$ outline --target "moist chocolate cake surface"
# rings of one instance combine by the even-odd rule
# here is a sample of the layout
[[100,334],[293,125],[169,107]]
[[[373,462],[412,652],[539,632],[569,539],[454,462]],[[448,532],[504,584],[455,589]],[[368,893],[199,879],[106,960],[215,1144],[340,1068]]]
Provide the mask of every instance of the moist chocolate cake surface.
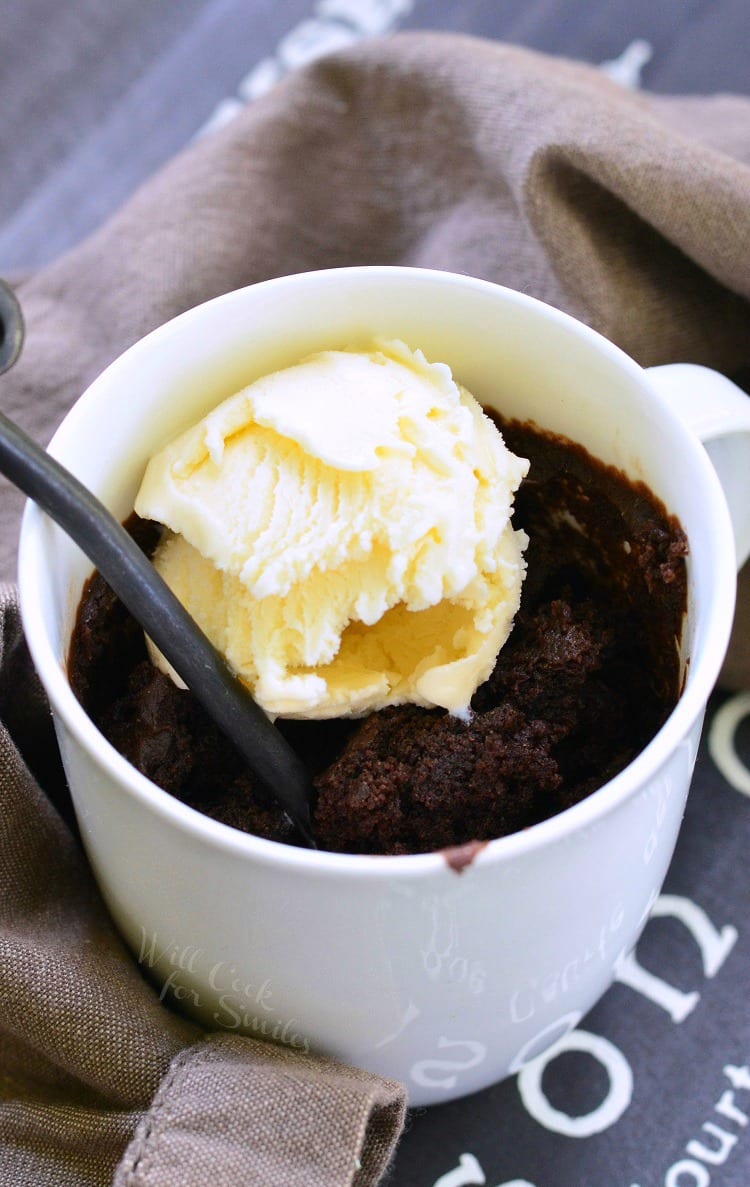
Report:
[[[530,473],[517,495],[514,523],[530,536],[520,614],[489,679],[474,695],[470,721],[409,705],[390,708],[361,719],[276,722],[309,766],[315,787],[314,828],[321,847],[340,852],[394,854],[417,853],[492,839],[533,825],[586,797],[621,770],[656,733],[679,697],[678,644],[686,602],[685,534],[647,489],[591,458],[581,447],[525,424],[497,420],[510,450],[531,460]],[[141,630],[97,573],[84,589],[71,645],[69,672],[73,690],[101,731],[126,758],[162,788],[206,814],[245,831],[292,844],[297,842],[293,827],[194,699],[150,664]],[[133,516],[127,525],[146,552],[154,549],[160,529]]]

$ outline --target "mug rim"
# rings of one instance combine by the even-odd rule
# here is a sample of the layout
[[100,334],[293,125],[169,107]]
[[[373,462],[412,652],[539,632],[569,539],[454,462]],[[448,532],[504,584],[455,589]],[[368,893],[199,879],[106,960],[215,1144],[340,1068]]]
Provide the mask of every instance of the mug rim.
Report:
[[[364,855],[306,849],[248,834],[207,816],[166,792],[131,765],[99,731],[74,695],[66,674],[66,660],[56,654],[45,625],[41,596],[45,568],[43,534],[50,521],[35,504],[27,502],[22,518],[18,555],[18,579],[21,616],[30,653],[53,710],[84,751],[130,796],[178,829],[229,855],[318,875],[369,877],[427,876],[449,869],[444,850],[402,855]],[[733,531],[719,479],[700,441],[652,388],[649,393],[690,453],[708,502],[712,527],[713,563],[712,590],[718,602],[707,626],[701,655],[688,658],[681,696],[663,726],[624,769],[578,803],[523,830],[482,843],[470,864],[483,866],[511,860],[564,839],[613,812],[653,778],[686,737],[702,713],[719,672],[729,640],[735,600],[736,572]],[[569,328],[643,385],[648,385],[648,373],[620,348],[588,325],[541,300],[499,284],[466,275],[408,266],[364,265],[292,274],[262,281],[215,296],[166,321],[135,342],[99,373],[74,403],[51,439],[48,451],[55,455],[111,376],[127,360],[201,316],[206,307],[241,299],[248,290],[331,281],[342,276],[384,277],[395,280],[417,276],[430,282],[483,288]]]

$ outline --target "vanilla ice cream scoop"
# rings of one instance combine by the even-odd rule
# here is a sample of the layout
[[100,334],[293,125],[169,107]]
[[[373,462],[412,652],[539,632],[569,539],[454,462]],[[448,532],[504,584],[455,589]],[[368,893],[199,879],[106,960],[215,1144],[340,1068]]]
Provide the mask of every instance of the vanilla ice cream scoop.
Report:
[[[442,363],[431,364],[400,342],[388,341],[365,351],[327,350],[256,381],[221,404],[150,460],[135,505],[137,513],[168,528],[153,559],[157,569],[269,715],[318,718],[364,713],[407,701],[467,715],[472,693],[489,675],[519,606],[526,536],[511,526],[513,496],[529,465],[508,451],[498,429]],[[166,661],[154,651],[153,659],[168,672]]]

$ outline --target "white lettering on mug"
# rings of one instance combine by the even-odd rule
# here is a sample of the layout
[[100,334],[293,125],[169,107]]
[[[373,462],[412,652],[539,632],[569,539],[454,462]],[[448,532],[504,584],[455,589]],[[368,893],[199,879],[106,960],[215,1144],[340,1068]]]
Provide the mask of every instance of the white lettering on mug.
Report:
[[486,979],[486,968],[482,962],[468,957],[458,950],[458,932],[454,905],[445,903],[436,897],[425,908],[429,913],[429,926],[426,943],[419,948],[424,972],[431,981],[441,980],[456,984],[464,984],[472,995],[479,995],[484,991]]
[[457,936],[457,927],[454,909],[443,906],[436,897],[429,905],[430,925],[426,946],[420,949],[424,970],[430,979],[436,980],[440,975],[447,961],[455,955]]
[[715,764],[729,784],[736,790],[750,797],[750,770],[737,753],[736,744],[736,732],[743,719],[750,716],[750,692],[746,691],[737,694],[725,702],[714,715],[708,734],[708,750]]
[[625,916],[623,904],[618,899],[602,922],[594,928],[587,938],[587,943],[570,957],[562,967],[546,969],[531,977],[514,991],[510,999],[510,1016],[513,1023],[518,1024],[529,1020],[539,1011],[548,1013],[545,1007],[566,995],[583,981],[590,977],[597,964],[604,964],[616,968],[623,955],[614,956],[618,933],[623,924]]
[[375,1049],[379,1049],[390,1044],[402,1034],[415,1018],[419,1016],[421,1012],[411,998],[409,1003],[403,1012],[395,1030],[375,1044]]
[[[437,1045],[439,1049],[462,1047],[466,1049],[469,1058],[455,1060],[425,1059],[414,1064],[410,1073],[412,1080],[421,1086],[452,1089],[458,1081],[457,1073],[480,1065],[486,1057],[487,1049],[484,1044],[471,1040],[452,1040],[440,1035]],[[449,1073],[441,1078],[440,1071]]]
[[[633,1088],[633,1074],[628,1062],[616,1046],[605,1038],[577,1029],[566,1036],[547,1052],[522,1068],[518,1076],[518,1087],[524,1106],[531,1116],[547,1129],[573,1138],[586,1138],[602,1132],[614,1124],[622,1115],[630,1104]],[[609,1076],[609,1088],[603,1102],[590,1112],[579,1116],[573,1116],[552,1107],[543,1090],[542,1083],[544,1072],[549,1063],[565,1052],[577,1051],[589,1054],[603,1066]]]
[[515,1023],[521,1023],[533,1017],[536,1011],[534,1000],[533,985],[532,988],[527,990],[517,990],[513,995],[511,999],[510,1008],[511,1020]]

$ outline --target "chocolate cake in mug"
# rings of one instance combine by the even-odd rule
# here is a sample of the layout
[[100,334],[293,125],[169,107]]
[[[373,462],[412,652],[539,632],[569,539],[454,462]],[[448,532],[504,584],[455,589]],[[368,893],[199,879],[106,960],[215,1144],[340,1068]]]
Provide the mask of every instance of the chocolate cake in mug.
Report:
[[[393,705],[368,714],[316,720],[277,719],[277,725],[304,757],[313,777],[316,796],[313,817],[316,840],[327,850],[352,853],[407,854],[487,841],[530,826],[574,804],[618,773],[656,733],[677,701],[680,688],[678,646],[686,605],[685,534],[650,491],[592,458],[582,447],[529,425],[494,419],[512,453],[531,462],[517,494],[513,525],[528,535],[527,571],[516,620],[488,678],[474,691],[468,717],[416,704]],[[273,840],[298,843],[292,824],[191,696],[151,662],[141,630],[98,575],[88,583],[72,638],[69,675],[77,696],[109,741],[147,777],[186,803],[220,821]],[[147,551],[154,551],[161,527],[133,516],[129,527]]]

